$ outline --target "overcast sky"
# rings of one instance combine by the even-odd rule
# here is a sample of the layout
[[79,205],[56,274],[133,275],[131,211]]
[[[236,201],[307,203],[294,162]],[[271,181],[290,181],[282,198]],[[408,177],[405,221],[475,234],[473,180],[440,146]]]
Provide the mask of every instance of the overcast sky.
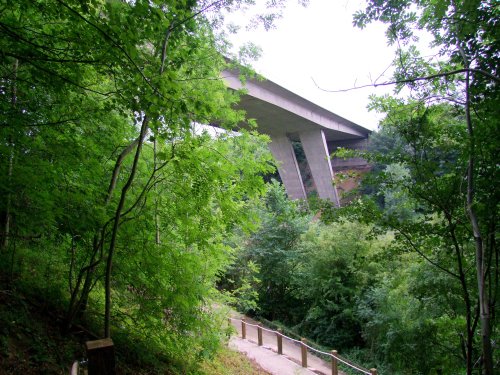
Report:
[[378,79],[382,81],[390,79],[390,71],[386,71],[390,65],[394,55],[394,48],[387,46],[384,25],[370,25],[362,31],[352,26],[352,14],[357,10],[363,8],[363,0],[310,0],[310,4],[305,8],[299,5],[294,0],[290,0],[282,19],[276,23],[276,29],[268,31],[261,30],[243,31],[231,40],[235,45],[249,40],[262,47],[262,57],[253,65],[256,70],[267,78],[305,98],[333,112],[369,129],[376,129],[379,117],[375,112],[369,112],[366,108],[369,101],[368,96],[373,93],[381,95],[392,90],[388,87],[363,89],[342,93],[328,93],[319,89],[314,82],[322,88],[332,90],[349,88],[373,82],[384,72],[386,76]]

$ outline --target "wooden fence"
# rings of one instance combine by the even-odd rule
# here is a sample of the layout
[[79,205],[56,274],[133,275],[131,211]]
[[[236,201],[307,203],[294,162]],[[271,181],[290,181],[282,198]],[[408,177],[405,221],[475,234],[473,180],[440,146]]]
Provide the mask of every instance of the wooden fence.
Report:
[[[74,361],[70,370],[70,375],[78,375],[82,374],[95,375],[116,375],[115,364],[115,353],[113,341],[109,338],[108,338],[98,340],[88,341],[85,344],[87,359],[83,361]],[[85,366],[79,366],[83,364]]]
[[[275,334],[278,354],[283,356],[283,338],[299,345],[301,349],[301,364],[303,368],[308,368],[308,352],[318,353],[320,356],[329,357],[331,361],[331,375],[339,375],[339,364],[343,364],[349,368],[367,375],[377,375],[377,370],[373,368],[369,370],[353,363],[339,355],[337,351],[333,350],[329,353],[321,351],[309,345],[306,339],[296,340],[283,334],[281,330],[272,330],[264,327],[260,324],[252,324],[247,322],[243,319],[229,318],[229,324],[233,321],[237,321],[241,322],[241,334],[243,339],[246,339],[247,333],[247,327],[255,327],[257,330],[257,344],[263,347],[263,330]],[[110,338],[101,340],[90,341],[86,343],[86,347],[88,360],[87,365],[89,375],[115,375],[115,369],[114,346]],[[71,375],[79,375],[79,362],[75,361],[70,370]]]
[[307,363],[308,351],[317,353],[324,357],[330,358],[331,362],[331,375],[339,375],[339,364],[343,364],[349,368],[364,374],[367,375],[377,375],[377,371],[375,368],[367,369],[355,364],[343,357],[339,355],[337,351],[333,349],[330,353],[321,351],[309,345],[308,344],[306,339],[296,340],[287,336],[283,335],[281,329],[273,330],[265,328],[260,324],[252,324],[245,321],[245,319],[229,318],[229,324],[233,321],[237,321],[241,322],[241,334],[243,339],[246,339],[247,333],[247,327],[255,327],[257,330],[258,345],[263,346],[263,331],[274,333],[276,336],[277,351],[279,355],[283,355],[283,339],[286,339],[299,345],[301,349],[301,363],[302,367],[307,368]]

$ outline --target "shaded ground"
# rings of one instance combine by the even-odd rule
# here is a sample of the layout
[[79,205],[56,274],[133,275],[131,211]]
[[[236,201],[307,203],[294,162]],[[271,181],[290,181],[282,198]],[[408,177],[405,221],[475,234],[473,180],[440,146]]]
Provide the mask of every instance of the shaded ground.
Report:
[[[68,375],[70,367],[75,359],[81,360],[85,357],[84,348],[85,341],[97,338],[81,327],[65,334],[60,333],[62,312],[58,310],[46,300],[32,295],[26,295],[2,282],[2,275],[0,272],[0,375]],[[201,373],[208,375],[270,375],[271,373],[262,369],[256,362],[241,354],[228,349],[224,348],[213,358],[207,359],[201,366]],[[117,375],[128,375],[169,374],[168,363],[163,363],[161,369],[139,363],[133,350],[124,351],[125,344],[117,346]]]
[[21,374],[25,375],[38,374],[61,374],[66,373],[74,358],[82,357],[82,346],[79,340],[86,340],[73,334],[62,335],[59,328],[57,312],[48,304],[41,300],[28,299],[12,290],[5,288],[0,283],[0,375],[6,374]]

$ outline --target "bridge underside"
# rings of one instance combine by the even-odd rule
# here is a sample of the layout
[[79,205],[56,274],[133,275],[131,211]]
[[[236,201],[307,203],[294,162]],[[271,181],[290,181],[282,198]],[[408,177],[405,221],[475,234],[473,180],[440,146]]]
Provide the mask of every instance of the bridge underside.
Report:
[[[318,196],[323,199],[328,199],[339,205],[339,199],[336,189],[333,183],[334,171],[329,155],[339,146],[350,148],[356,148],[363,147],[370,131],[314,104],[268,80],[258,81],[249,79],[244,86],[240,83],[237,72],[223,71],[223,77],[231,89],[245,88],[246,92],[242,97],[239,107],[245,110],[248,118],[256,119],[259,132],[270,135],[271,141],[269,147],[273,155],[278,162],[278,171],[290,198],[295,199],[306,199],[306,191],[292,142],[300,142],[304,152]],[[362,163],[367,164],[362,160],[351,160],[347,163],[352,166]],[[347,162],[333,160],[333,167],[341,166]]]

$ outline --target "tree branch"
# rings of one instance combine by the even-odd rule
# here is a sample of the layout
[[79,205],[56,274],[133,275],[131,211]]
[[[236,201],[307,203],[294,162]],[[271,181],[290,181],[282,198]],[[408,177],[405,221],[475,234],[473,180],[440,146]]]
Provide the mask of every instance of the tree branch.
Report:
[[399,229],[395,228],[406,240],[415,251],[422,257],[431,264],[449,275],[460,280],[460,276],[456,274],[443,267],[436,262],[432,260],[424,254],[418,248],[413,242],[409,235],[403,231]]
[[446,72],[442,72],[422,77],[418,77],[410,78],[402,80],[390,81],[379,83],[375,83],[358,86],[345,89],[331,90],[325,89],[318,85],[316,81],[311,77],[313,82],[317,88],[325,92],[334,93],[338,93],[347,92],[364,88],[384,86],[395,85],[403,83],[410,83],[414,82],[430,80],[436,78],[445,77],[462,73],[477,73],[481,75],[485,76],[495,81],[500,83],[500,78],[490,73],[480,69],[466,68]]

